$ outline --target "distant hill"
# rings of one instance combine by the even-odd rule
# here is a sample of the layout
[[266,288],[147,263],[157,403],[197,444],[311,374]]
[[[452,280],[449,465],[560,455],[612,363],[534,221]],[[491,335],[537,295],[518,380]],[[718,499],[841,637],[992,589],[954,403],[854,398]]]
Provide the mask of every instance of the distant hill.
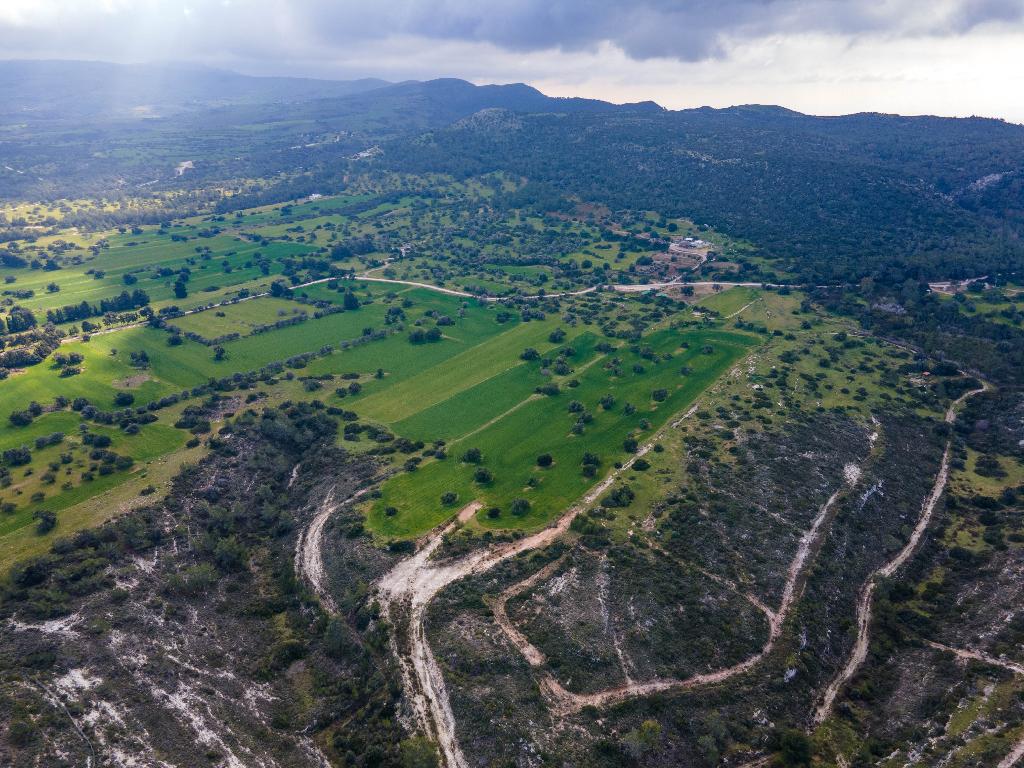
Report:
[[283,77],[254,77],[217,69],[177,64],[159,65],[124,65],[101,62],[0,60],[0,114],[28,118],[88,118],[160,117],[218,106],[271,103],[288,103],[320,98],[346,96],[392,85],[386,81],[377,79],[341,81]]
[[[177,66],[136,66],[66,62],[0,62],[0,116],[7,123],[0,149],[0,198],[29,199],[101,195],[120,190],[206,189],[231,179],[273,179],[257,196],[223,201],[225,206],[279,201],[341,186],[349,172],[381,166],[404,173],[441,172],[460,177],[500,170],[538,182],[540,189],[621,209],[651,210],[690,217],[754,244],[780,271],[816,282],[832,282],[885,274],[887,283],[920,276],[962,277],[1020,268],[1024,261],[1024,127],[995,120],[867,114],[819,118],[768,104],[670,111],[650,102],[620,105],[592,99],[550,97],[525,84],[477,85],[454,78],[396,83],[251,77],[216,70]],[[380,147],[373,160],[352,160],[371,147]],[[182,161],[194,163],[187,175],[174,174]]]
[[321,94],[317,97],[301,102],[297,99],[286,105],[270,103],[255,106],[250,110],[225,109],[202,117],[204,121],[213,120],[227,124],[242,122],[261,123],[312,121],[325,130],[356,130],[390,136],[442,127],[486,109],[502,109],[517,113],[570,114],[600,114],[623,113],[655,114],[665,111],[653,101],[619,105],[595,99],[551,97],[526,84],[476,85],[461,79],[446,78],[427,81],[410,81],[338,96]]

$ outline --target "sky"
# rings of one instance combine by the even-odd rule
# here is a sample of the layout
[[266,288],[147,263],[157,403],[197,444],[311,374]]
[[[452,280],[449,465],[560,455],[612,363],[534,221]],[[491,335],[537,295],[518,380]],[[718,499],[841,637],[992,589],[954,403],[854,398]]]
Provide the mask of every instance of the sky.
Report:
[[813,114],[842,114],[861,111],[958,116],[979,115],[1024,123],[1024,0],[511,0],[0,0],[0,58],[86,59],[121,62],[184,61],[259,75],[295,75],[341,79],[376,77],[393,80],[459,77],[478,83],[526,82],[551,95],[599,98],[618,102],[652,100],[670,108],[758,103],[777,104]]

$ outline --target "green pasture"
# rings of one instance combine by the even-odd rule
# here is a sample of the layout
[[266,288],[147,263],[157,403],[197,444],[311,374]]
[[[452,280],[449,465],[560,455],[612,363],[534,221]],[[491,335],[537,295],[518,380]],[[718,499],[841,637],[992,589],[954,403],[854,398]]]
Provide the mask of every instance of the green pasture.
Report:
[[206,338],[213,338],[232,333],[248,335],[255,326],[270,324],[301,314],[312,315],[312,310],[292,301],[271,297],[261,297],[173,319],[169,322],[183,331],[195,333]]
[[[672,415],[682,409],[757,342],[750,336],[718,331],[665,331],[642,340],[660,355],[669,353],[672,359],[654,362],[640,357],[624,345],[563,377],[561,395],[536,397],[527,394],[522,406],[489,423],[485,420],[502,414],[458,409],[473,390],[461,393],[447,416],[466,434],[476,426],[466,417],[470,415],[487,426],[453,447],[448,457],[394,477],[382,487],[382,497],[373,503],[368,512],[369,527],[377,534],[389,537],[415,537],[436,526],[472,500],[482,500],[485,510],[495,506],[502,510],[497,519],[480,512],[476,524],[496,528],[533,528],[543,525],[578,497],[617,462],[627,458],[622,441],[632,434],[642,442]],[[470,446],[481,449],[484,465],[495,478],[485,485],[474,481],[476,466],[459,460]],[[579,400],[594,417],[581,436],[571,432],[577,417],[567,409],[570,401]],[[602,460],[597,478],[586,478],[582,472],[583,454],[596,453]],[[513,499],[526,498],[532,505],[528,513],[514,517],[509,510]],[[555,460],[552,467],[543,470],[536,465],[536,457],[549,452]],[[604,411],[597,402],[608,393],[616,399],[612,409]],[[458,500],[445,506],[440,499],[445,492],[456,492]],[[621,359],[618,376],[606,367],[614,356]],[[656,390],[666,389],[666,399],[656,403],[651,394]],[[430,419],[443,422],[444,414],[435,410]],[[637,408],[631,415],[624,412],[627,401]],[[570,389],[565,384],[575,377],[580,385]],[[514,369],[524,377],[530,374],[528,367]],[[683,365],[691,368],[689,374],[681,375]],[[642,366],[643,372],[634,372],[633,365]],[[389,507],[398,511],[392,515],[386,514]],[[704,352],[705,345],[711,345],[711,353]]]

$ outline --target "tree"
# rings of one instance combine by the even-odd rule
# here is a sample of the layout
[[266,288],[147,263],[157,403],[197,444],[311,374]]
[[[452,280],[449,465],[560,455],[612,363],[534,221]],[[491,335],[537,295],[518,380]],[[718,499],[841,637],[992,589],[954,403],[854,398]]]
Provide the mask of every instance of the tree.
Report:
[[54,529],[57,524],[57,517],[54,512],[47,510],[37,510],[33,516],[37,521],[35,532],[39,535],[45,535]]
[[350,289],[345,292],[343,299],[343,308],[347,311],[359,309],[360,303],[357,297],[351,289]]
[[214,361],[221,361],[225,359],[226,355],[226,349],[222,346],[218,345],[214,347]]
[[812,747],[809,737],[802,731],[795,729],[787,729],[780,734],[778,741],[779,745],[778,756],[782,765],[788,768],[799,768],[810,765],[812,757]]
[[402,768],[435,768],[439,765],[437,751],[433,743],[425,737],[416,736],[404,740],[399,744],[399,749]]
[[527,499],[521,498],[517,498],[511,501],[510,510],[513,515],[522,516],[526,514],[530,511],[531,505]]
[[493,481],[493,474],[485,467],[478,467],[474,474],[474,480],[481,484],[487,484]]
[[642,722],[640,726],[628,732],[622,738],[622,747],[626,754],[636,761],[653,750],[658,746],[661,740],[662,730],[661,726],[657,721],[648,719]]
[[461,459],[463,462],[477,464],[482,460],[482,454],[479,448],[469,448],[462,456]]
[[553,458],[550,453],[546,453],[538,456],[536,461],[537,465],[544,468],[549,467],[553,464]]
[[17,333],[29,330],[37,325],[35,317],[31,311],[19,306],[15,306],[11,308],[7,321],[7,328],[10,333]]
[[180,299],[185,299],[188,295],[187,284],[179,279],[175,282],[173,287],[175,298]]

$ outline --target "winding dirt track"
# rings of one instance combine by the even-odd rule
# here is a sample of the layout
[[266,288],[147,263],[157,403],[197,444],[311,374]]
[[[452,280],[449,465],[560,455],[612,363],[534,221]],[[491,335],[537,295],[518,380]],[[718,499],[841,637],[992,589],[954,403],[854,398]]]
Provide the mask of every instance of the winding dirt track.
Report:
[[[642,682],[628,681],[623,685],[588,694],[579,694],[568,691],[548,670],[540,672],[540,686],[554,715],[566,715],[574,713],[588,706],[603,707],[639,696],[668,691],[687,690],[720,683],[753,668],[773,650],[791,609],[801,594],[805,575],[813,553],[820,543],[836,502],[848,485],[836,490],[819,510],[810,527],[801,538],[795,555],[789,567],[781,601],[777,610],[772,610],[754,596],[743,594],[745,598],[765,614],[769,627],[768,636],[760,651],[735,665],[685,678],[665,678]],[[555,571],[560,561],[556,561],[505,591],[492,605],[498,624],[532,667],[539,668],[545,663],[545,657],[510,621],[506,609],[507,600],[524,591]],[[719,577],[707,574],[719,582]]]
[[[338,612],[337,606],[325,585],[325,574],[322,555],[322,545],[323,531],[327,521],[338,508],[361,497],[371,490],[372,486],[368,486],[359,490],[340,502],[335,502],[333,489],[328,492],[310,523],[300,533],[296,543],[295,566],[296,573],[308,582],[328,612],[334,614]],[[293,481],[300,465],[296,465],[289,487]]]
[[426,537],[415,555],[400,562],[376,584],[385,617],[393,623],[406,610],[407,628],[402,639],[393,636],[394,649],[398,658],[406,697],[418,726],[437,741],[448,768],[467,768],[468,764],[457,742],[454,719],[442,674],[425,635],[424,618],[426,607],[441,589],[462,578],[483,573],[520,553],[547,546],[565,533],[574,518],[606,492],[619,476],[631,468],[635,460],[647,454],[667,429],[676,427],[697,410],[696,402],[683,416],[659,430],[621,467],[596,484],[552,526],[511,543],[476,551],[458,560],[434,563],[430,560],[446,534],[454,530],[461,520],[468,520],[479,507],[474,505],[463,510],[458,518]]
[[[889,561],[874,571],[862,587],[857,606],[857,637],[846,664],[836,677],[826,688],[813,718],[814,724],[820,724],[830,715],[838,693],[853,676],[866,659],[869,643],[873,596],[879,579],[892,577],[914,553],[922,536],[930,523],[936,506],[945,488],[948,478],[950,457],[952,449],[952,435],[945,447],[939,470],[930,493],[923,502],[918,521],[906,545]],[[966,399],[989,389],[989,385],[983,382],[980,388],[966,392],[951,404],[945,413],[945,423],[951,424],[955,423],[958,408]]]
[[[466,768],[468,764],[455,736],[455,722],[441,671],[426,639],[423,620],[428,603],[441,589],[457,580],[485,572],[520,553],[547,546],[566,532],[573,519],[597,500],[639,458],[649,452],[666,430],[675,428],[697,410],[697,403],[642,445],[630,460],[594,486],[552,526],[512,543],[474,552],[458,560],[435,563],[430,561],[446,533],[453,531],[460,521],[453,521],[426,537],[416,554],[399,563],[376,584],[387,619],[393,623],[406,610],[407,627],[402,638],[394,637],[394,649],[399,661],[404,687],[417,726],[436,739],[448,768]],[[843,488],[838,489],[820,509],[810,529],[803,536],[790,566],[779,610],[764,609],[769,621],[769,636],[762,651],[737,665],[685,679],[663,679],[629,684],[585,696],[567,691],[547,672],[540,674],[540,684],[553,714],[568,714],[589,706],[604,706],[631,698],[661,691],[687,689],[720,682],[753,668],[775,646],[788,612],[799,596],[811,553],[819,545],[827,521]],[[543,654],[512,626],[503,608],[509,594],[496,602],[499,623],[533,668],[543,663]],[[469,519],[475,508],[467,515],[460,513],[459,519]],[[534,574],[527,582],[540,578]]]

